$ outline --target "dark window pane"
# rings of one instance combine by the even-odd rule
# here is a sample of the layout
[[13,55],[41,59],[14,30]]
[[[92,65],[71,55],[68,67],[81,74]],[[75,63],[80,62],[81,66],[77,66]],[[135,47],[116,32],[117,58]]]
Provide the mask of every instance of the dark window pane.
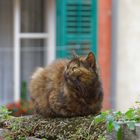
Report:
[[43,0],[21,0],[21,32],[45,32],[45,27],[43,26],[47,23],[45,23],[44,12],[46,16],[47,13],[45,13],[45,1]]

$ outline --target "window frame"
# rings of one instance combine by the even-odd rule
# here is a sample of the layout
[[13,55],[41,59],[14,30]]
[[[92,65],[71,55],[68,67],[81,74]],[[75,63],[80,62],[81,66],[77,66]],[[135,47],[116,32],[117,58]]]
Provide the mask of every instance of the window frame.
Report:
[[14,17],[14,45],[13,43],[14,49],[14,102],[16,102],[20,101],[20,82],[21,76],[20,78],[21,72],[20,66],[21,60],[20,56],[21,48],[21,39],[45,39],[46,41],[46,54],[47,58],[43,58],[46,60],[46,65],[52,62],[55,58],[55,47],[56,49],[55,40],[55,4],[55,0],[53,0],[45,1],[45,5],[46,7],[44,12],[45,12],[44,16],[46,24],[45,27],[47,30],[47,32],[45,34],[44,32],[40,33],[36,32],[32,33],[28,32],[24,32],[24,33],[20,31],[21,21],[21,13],[20,15],[21,8],[20,6],[21,0],[13,0],[14,4],[13,3],[14,7],[13,9]]

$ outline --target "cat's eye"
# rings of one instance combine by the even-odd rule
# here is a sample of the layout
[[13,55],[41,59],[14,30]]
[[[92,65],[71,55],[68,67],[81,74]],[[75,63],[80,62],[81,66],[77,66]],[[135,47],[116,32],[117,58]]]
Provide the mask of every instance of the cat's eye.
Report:
[[72,71],[74,71],[77,67],[78,66],[74,66],[73,68],[72,66]]

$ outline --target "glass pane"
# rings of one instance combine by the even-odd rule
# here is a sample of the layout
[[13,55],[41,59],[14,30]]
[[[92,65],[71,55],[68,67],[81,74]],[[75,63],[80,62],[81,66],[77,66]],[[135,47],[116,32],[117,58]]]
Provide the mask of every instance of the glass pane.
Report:
[[45,61],[46,56],[46,52],[45,49],[46,51],[45,43],[46,45],[46,40],[40,39],[22,39],[21,42],[21,89],[25,88],[24,91],[26,90],[27,92],[22,94],[27,94],[23,96],[25,97],[27,95],[28,97],[28,86],[30,78],[32,74],[38,67],[43,66],[46,60]]
[[14,93],[13,88],[14,86],[13,77],[14,79],[13,75],[14,71],[13,70],[14,63],[13,62],[13,26],[13,1],[11,0],[0,0],[0,105],[1,105],[7,104],[13,102],[14,97]]
[[[46,27],[45,23],[46,25],[45,21],[45,18],[44,18],[47,13],[45,11],[45,0],[21,0],[21,32],[46,32],[45,25]],[[45,12],[45,16],[44,14]]]

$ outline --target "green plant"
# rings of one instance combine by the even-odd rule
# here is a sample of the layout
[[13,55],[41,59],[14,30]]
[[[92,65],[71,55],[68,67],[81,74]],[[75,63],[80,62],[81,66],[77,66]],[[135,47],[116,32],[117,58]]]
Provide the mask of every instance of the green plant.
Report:
[[98,123],[102,122],[106,122],[107,128],[107,132],[111,133],[114,129],[117,133],[117,139],[120,140],[122,139],[122,124],[126,124],[129,129],[131,130],[135,130],[135,124],[138,122],[140,122],[140,108],[130,108],[129,110],[124,113],[123,113],[119,111],[115,112],[107,111],[103,112],[99,115],[95,117],[95,122]]
[[11,116],[8,116],[12,113],[9,111],[8,110],[6,107],[2,106],[0,106],[0,120],[4,120],[9,118]]
[[22,81],[21,84],[21,100],[26,101],[27,101],[27,85],[26,81]]

